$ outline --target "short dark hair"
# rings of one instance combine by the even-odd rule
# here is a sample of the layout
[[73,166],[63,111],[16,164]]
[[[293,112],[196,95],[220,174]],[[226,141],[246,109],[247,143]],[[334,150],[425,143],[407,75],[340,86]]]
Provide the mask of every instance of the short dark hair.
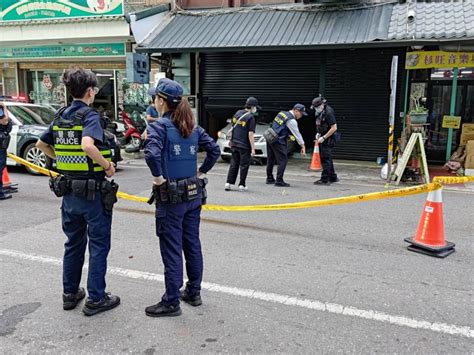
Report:
[[66,87],[73,98],[77,98],[79,99],[84,97],[88,88],[92,87],[96,87],[98,83],[96,75],[92,71],[79,68],[74,68],[66,70],[63,74],[62,79],[63,83]]

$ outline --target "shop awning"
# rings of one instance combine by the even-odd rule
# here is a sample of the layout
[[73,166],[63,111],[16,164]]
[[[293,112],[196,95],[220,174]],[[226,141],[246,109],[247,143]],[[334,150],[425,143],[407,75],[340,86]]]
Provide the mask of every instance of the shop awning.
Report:
[[369,6],[360,6],[356,8],[344,8],[330,9],[318,6],[299,6],[272,8],[258,7],[224,11],[179,12],[175,14],[169,13],[167,19],[149,30],[148,35],[139,44],[138,51],[149,52],[176,52],[242,50],[252,50],[279,49],[299,47],[304,48],[325,45],[349,45],[388,40],[388,27],[392,13],[393,3],[381,5]]

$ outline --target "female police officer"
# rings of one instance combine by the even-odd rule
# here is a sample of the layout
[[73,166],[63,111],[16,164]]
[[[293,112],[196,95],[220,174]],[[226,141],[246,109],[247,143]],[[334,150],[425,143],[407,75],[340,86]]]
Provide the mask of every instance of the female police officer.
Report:
[[[187,100],[182,98],[183,89],[177,82],[164,78],[158,82],[158,87],[149,89],[149,95],[156,95],[155,105],[161,116],[159,120],[150,124],[148,128],[148,137],[145,143],[145,158],[154,178],[154,190],[157,202],[156,217],[156,233],[159,238],[161,254],[164,266],[165,284],[165,292],[158,304],[146,307],[145,314],[152,317],[177,316],[181,314],[180,299],[194,306],[202,305],[200,293],[203,269],[203,260],[199,235],[200,216],[202,201],[202,180],[198,178],[211,169],[220,155],[219,147],[209,135],[200,127],[195,125],[193,114]],[[197,154],[200,146],[208,153],[201,166],[197,170]],[[184,251],[188,280],[185,289],[180,292],[183,281],[183,270],[182,255]]]

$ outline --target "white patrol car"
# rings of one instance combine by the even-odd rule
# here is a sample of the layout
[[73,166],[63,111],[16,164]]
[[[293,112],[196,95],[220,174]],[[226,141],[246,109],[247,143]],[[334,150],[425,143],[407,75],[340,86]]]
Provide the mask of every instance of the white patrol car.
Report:
[[[51,108],[35,104],[30,104],[22,102],[8,100],[0,97],[0,101],[6,108],[13,125],[11,136],[11,140],[7,152],[18,156],[32,163],[48,169],[52,168],[53,161],[49,158],[41,151],[35,145],[40,136],[48,127],[53,120],[55,112]],[[17,162],[7,158],[7,165],[19,165]],[[28,172],[32,174],[38,174],[34,171],[28,168]]]

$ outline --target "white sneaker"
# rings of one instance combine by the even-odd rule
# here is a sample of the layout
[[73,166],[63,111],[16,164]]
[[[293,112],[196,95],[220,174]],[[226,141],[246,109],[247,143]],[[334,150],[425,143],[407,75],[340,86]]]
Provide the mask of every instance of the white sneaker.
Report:
[[247,191],[248,189],[246,186],[240,185],[239,186],[239,191]]
[[225,186],[225,191],[230,191],[231,189],[231,184],[230,183],[226,183]]

